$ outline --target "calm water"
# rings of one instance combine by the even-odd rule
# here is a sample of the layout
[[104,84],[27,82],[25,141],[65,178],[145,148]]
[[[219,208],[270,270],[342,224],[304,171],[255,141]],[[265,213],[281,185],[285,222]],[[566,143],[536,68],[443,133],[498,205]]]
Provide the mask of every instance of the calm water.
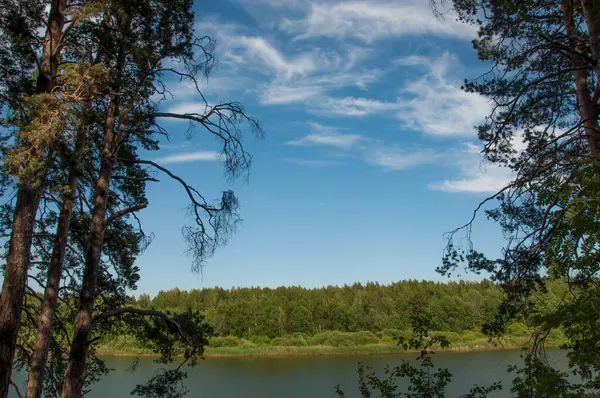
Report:
[[[302,398],[335,397],[334,388],[336,384],[341,384],[348,397],[359,397],[356,387],[356,362],[361,361],[377,370],[381,370],[388,364],[398,364],[402,358],[414,358],[414,355],[393,356],[353,356],[266,358],[208,358],[189,371],[187,385],[190,391],[189,397],[220,397],[225,398],[254,397],[267,398],[271,397]],[[512,377],[505,371],[508,365],[520,363],[518,350],[497,351],[462,353],[439,353],[434,356],[435,366],[448,367],[454,375],[453,381],[447,391],[447,397],[456,397],[467,392],[474,383],[485,385],[497,381],[503,381],[504,389],[493,397],[504,397],[509,396],[510,381]],[[115,370],[94,387],[93,391],[85,397],[97,398],[112,397],[127,397],[136,384],[146,381],[158,366],[148,359],[142,359],[135,372],[129,371],[133,359],[123,358],[107,358],[107,365]],[[548,353],[559,368],[566,365],[564,354],[558,351]],[[24,375],[18,374],[13,376],[18,385],[24,381]]]

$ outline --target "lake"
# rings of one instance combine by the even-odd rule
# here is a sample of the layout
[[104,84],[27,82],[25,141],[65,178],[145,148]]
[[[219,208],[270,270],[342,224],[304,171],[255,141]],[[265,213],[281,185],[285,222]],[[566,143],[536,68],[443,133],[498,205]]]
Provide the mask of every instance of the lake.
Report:
[[[254,397],[267,398],[272,397],[301,398],[336,397],[334,391],[335,385],[340,384],[348,397],[360,397],[356,387],[357,383],[357,362],[361,361],[381,372],[385,366],[399,364],[403,358],[415,358],[415,354],[401,355],[371,356],[340,356],[284,357],[270,358],[258,357],[236,358],[209,358],[200,362],[198,366],[189,370],[187,384],[190,391],[188,397],[214,397],[225,398]],[[501,350],[497,351],[463,352],[448,352],[434,354],[434,363],[440,367],[448,367],[454,376],[452,384],[447,389],[447,397],[456,397],[467,392],[473,384],[487,385],[497,381],[503,381],[504,390],[493,394],[493,398],[510,396],[509,392],[512,375],[506,373],[507,366],[520,363],[520,350]],[[135,372],[128,370],[133,362],[133,358],[112,357],[106,359],[107,365],[115,370],[94,387],[86,397],[94,398],[115,397],[127,397],[137,383],[141,383],[148,379],[159,365],[155,364],[152,359],[142,358]],[[553,349],[549,354],[550,358],[560,368],[566,369],[565,353]],[[20,385],[24,382],[25,374],[14,374],[14,380]],[[16,393],[12,392],[9,397],[16,397]]]

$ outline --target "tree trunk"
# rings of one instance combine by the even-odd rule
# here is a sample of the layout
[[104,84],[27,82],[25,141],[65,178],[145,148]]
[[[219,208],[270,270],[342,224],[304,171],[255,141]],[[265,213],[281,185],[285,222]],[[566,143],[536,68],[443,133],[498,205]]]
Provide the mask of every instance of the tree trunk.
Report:
[[114,165],[114,153],[113,155],[115,133],[114,129],[117,110],[116,98],[113,100],[108,111],[102,155],[100,174],[95,187],[95,198],[89,237],[85,254],[86,260],[83,282],[80,294],[79,306],[74,325],[74,331],[69,360],[66,371],[62,392],[62,398],[78,398],[82,396],[82,391],[85,380],[85,367],[88,350],[88,344],[91,331],[98,268],[100,263],[105,229],[104,224],[106,215],[110,181]]
[[581,0],[582,7],[585,21],[587,26],[590,39],[590,46],[593,58],[596,63],[595,70],[597,79],[600,78],[600,0]]
[[[19,185],[6,265],[4,280],[0,297],[0,398],[6,398],[10,387],[10,380],[16,342],[18,333],[30,255],[34,222],[46,176],[44,171],[37,176],[37,181],[27,184],[23,183]],[[42,57],[39,68],[39,72],[36,89],[37,93],[50,93],[54,86],[54,79],[57,73],[59,48],[64,26],[64,14],[66,7],[66,0],[53,0],[50,9],[46,35],[44,40]],[[46,156],[44,149],[39,148],[33,152],[38,159],[42,159]]]
[[[97,275],[101,259],[110,182],[114,168],[116,144],[124,129],[126,124],[124,120],[120,120],[119,131],[115,132],[116,121],[119,111],[120,95],[115,95],[111,99],[106,118],[102,156],[99,175],[95,188],[95,197],[89,236],[85,256],[85,267],[78,309],[74,325],[74,331],[69,360],[66,371],[62,392],[62,398],[81,398],[85,379],[85,368],[92,325]],[[126,57],[124,45],[121,45],[117,59],[116,76],[112,86],[113,92],[120,92],[122,88],[122,77],[125,69]],[[127,15],[126,20],[122,28],[124,32],[128,32],[131,21],[131,15]]]
[[[588,82],[588,72],[585,68],[587,65],[586,61],[581,54],[581,48],[573,18],[573,10],[571,4],[571,0],[561,0],[561,10],[563,14],[563,21],[571,48],[570,57],[572,65],[575,69],[574,73],[576,90],[576,94],[579,104],[579,113],[582,120],[585,133],[590,147],[591,155],[596,159],[600,153],[600,131],[597,118],[598,109],[597,104],[593,101]],[[586,2],[586,0],[581,1]]]
[[67,182],[67,191],[64,195],[63,203],[61,207],[56,235],[48,271],[47,281],[40,313],[38,317],[36,340],[32,357],[26,392],[26,398],[41,398],[43,390],[45,371],[54,318],[62,273],[62,268],[68,240],[70,223],[79,178],[81,158],[84,151],[87,137],[86,131],[88,126],[83,121],[78,132],[77,139],[74,150],[72,163]]

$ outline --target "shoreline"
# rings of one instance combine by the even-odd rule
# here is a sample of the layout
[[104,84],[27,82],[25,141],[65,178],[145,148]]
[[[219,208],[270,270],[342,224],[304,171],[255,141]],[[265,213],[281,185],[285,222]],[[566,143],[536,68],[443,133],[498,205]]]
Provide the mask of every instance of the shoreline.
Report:
[[[407,350],[395,345],[374,344],[362,346],[345,347],[323,346],[262,346],[249,348],[241,347],[223,347],[215,348],[207,347],[204,358],[245,358],[256,357],[271,358],[323,356],[362,356],[389,355],[417,353],[421,350]],[[465,346],[458,345],[453,347],[443,348],[437,348],[430,349],[435,352],[457,353],[511,350],[526,348],[527,344],[494,345],[488,343]],[[137,353],[129,351],[119,352],[105,352],[98,348],[98,355],[109,357],[141,357],[154,358],[160,356],[154,353],[142,352]],[[548,347],[558,346],[558,344],[548,344]]]

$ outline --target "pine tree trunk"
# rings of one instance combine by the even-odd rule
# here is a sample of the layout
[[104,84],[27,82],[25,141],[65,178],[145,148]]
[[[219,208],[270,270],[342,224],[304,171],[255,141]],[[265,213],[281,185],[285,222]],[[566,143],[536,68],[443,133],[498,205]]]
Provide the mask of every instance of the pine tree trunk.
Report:
[[77,139],[74,150],[72,163],[67,182],[68,191],[64,195],[63,203],[61,207],[56,235],[48,271],[47,281],[40,313],[38,317],[36,341],[31,359],[31,363],[26,392],[26,398],[41,398],[43,390],[45,371],[54,318],[62,273],[62,268],[68,240],[70,223],[79,177],[81,159],[85,146],[87,137],[86,133],[87,125],[83,121],[78,132]]
[[82,287],[80,294],[79,305],[74,325],[74,332],[69,360],[66,371],[62,392],[62,398],[81,398],[85,378],[85,367],[89,344],[88,344],[91,331],[97,276],[100,262],[105,230],[105,222],[110,182],[114,165],[115,122],[118,110],[117,99],[113,99],[108,110],[105,129],[104,144],[101,163],[100,174],[95,187],[95,197],[89,238],[85,255],[86,261]]
[[[17,193],[17,200],[14,215],[8,252],[4,280],[0,297],[0,398],[6,398],[9,390],[12,367],[24,295],[32,241],[33,228],[36,214],[39,205],[41,194],[46,177],[46,173],[40,173],[35,181],[29,184],[20,184]],[[53,0],[51,5],[41,61],[36,89],[37,93],[48,93],[52,91],[58,66],[58,49],[64,26],[64,14],[66,6],[66,0]],[[40,159],[45,158],[45,150],[38,149],[33,152]]]
[[[127,124],[125,120],[119,120],[118,132],[115,129],[120,111],[121,94],[116,94],[111,99],[107,112],[104,133],[104,137],[100,170],[94,193],[95,197],[89,236],[85,253],[85,267],[77,312],[75,320],[71,349],[64,380],[61,396],[65,398],[81,398],[85,379],[86,363],[91,332],[98,272],[100,264],[104,239],[106,217],[110,183],[114,167],[117,144],[122,135]],[[112,93],[120,93],[123,88],[123,75],[125,71],[127,50],[125,44],[121,43],[114,70],[115,74],[112,86]],[[130,37],[130,28],[132,21],[132,10],[125,10],[124,17],[118,25],[125,38]]]
[[589,73],[585,68],[587,65],[586,61],[581,54],[582,53],[581,46],[577,37],[577,32],[574,21],[571,0],[561,0],[561,10],[563,14],[563,23],[569,40],[571,61],[574,71],[576,94],[579,105],[579,109],[580,117],[583,122],[583,127],[589,143],[591,155],[596,159],[600,153],[600,130],[597,119],[598,109],[597,104],[592,100],[592,96],[588,81]]
[[587,26],[590,39],[590,45],[592,56],[596,63],[595,67],[596,79],[600,78],[600,0],[581,0],[582,7],[585,21]]

